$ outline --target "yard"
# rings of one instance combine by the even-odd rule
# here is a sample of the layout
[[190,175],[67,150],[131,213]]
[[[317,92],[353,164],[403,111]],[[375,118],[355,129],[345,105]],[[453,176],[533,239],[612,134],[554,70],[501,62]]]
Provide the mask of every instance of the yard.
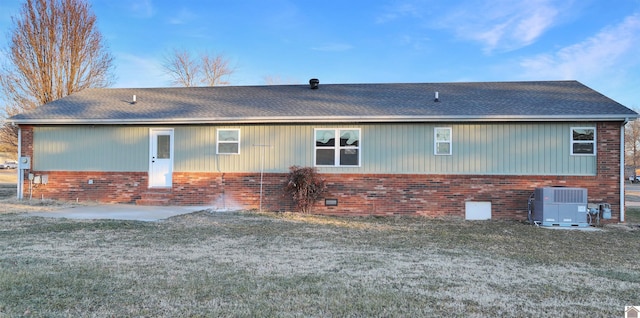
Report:
[[[14,189],[17,182],[17,171],[14,169],[0,169],[0,186],[8,185],[10,184],[14,184]],[[9,153],[4,152],[0,152],[0,163],[4,163],[7,160],[13,160],[16,158],[12,157]],[[1,195],[0,193],[0,197],[2,197]]]
[[[0,237],[0,316],[172,316],[335,316],[420,316],[511,317],[556,316],[623,317],[624,305],[639,305],[640,275],[640,229],[634,225],[610,225],[599,231],[554,230],[538,228],[518,222],[496,221],[468,222],[457,220],[417,218],[343,218],[263,213],[212,213],[204,211],[156,222],[116,221],[89,221],[27,217],[12,212],[50,208],[46,206],[25,206],[6,199],[0,204]],[[640,210],[628,210],[629,223],[640,221]]]

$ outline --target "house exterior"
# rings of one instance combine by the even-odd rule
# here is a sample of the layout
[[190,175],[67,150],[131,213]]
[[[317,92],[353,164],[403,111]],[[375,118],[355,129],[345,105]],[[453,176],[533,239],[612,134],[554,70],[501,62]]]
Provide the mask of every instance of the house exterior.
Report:
[[20,128],[19,157],[30,160],[21,174],[18,196],[67,200],[94,200],[104,202],[148,204],[205,205],[218,209],[246,209],[261,208],[274,211],[291,211],[294,205],[282,192],[290,165],[316,167],[328,184],[328,194],[314,208],[314,213],[342,215],[389,215],[408,214],[464,217],[470,202],[489,203],[491,218],[527,219],[527,199],[536,187],[559,186],[587,188],[589,202],[611,204],[613,220],[624,221],[624,124],[638,116],[635,112],[576,81],[544,81],[536,82],[424,83],[398,84],[341,84],[174,88],[87,89],[9,119]]

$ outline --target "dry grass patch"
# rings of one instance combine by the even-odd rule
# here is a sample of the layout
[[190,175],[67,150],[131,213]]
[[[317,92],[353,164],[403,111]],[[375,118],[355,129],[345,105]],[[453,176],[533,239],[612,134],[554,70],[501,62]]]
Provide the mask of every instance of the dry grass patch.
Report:
[[388,225],[372,222],[364,222],[357,218],[339,218],[327,216],[309,214],[293,213],[280,213],[276,214],[270,213],[255,213],[257,214],[261,214],[265,216],[290,222],[299,222],[307,224],[324,225],[334,226],[352,229],[357,229],[364,230],[368,229],[373,230],[386,230],[390,229]]
[[0,184],[13,184],[14,189],[16,187],[17,179],[17,172],[14,170],[6,170],[2,169],[4,170],[0,170]]
[[[13,169],[0,169],[0,184],[16,184],[17,182],[17,174],[18,174],[17,170]],[[4,163],[7,160],[15,160],[15,154],[6,153],[0,152],[0,163]]]
[[19,200],[14,198],[0,200],[0,215],[5,214],[11,214],[33,212],[40,212],[51,211],[63,208],[66,208],[79,205],[96,204],[89,202],[71,202],[52,200]]
[[542,229],[516,222],[472,222],[418,218],[337,218],[290,214],[226,213],[202,211],[157,222],[114,221],[110,220],[88,221],[0,215],[0,315],[20,316],[27,310],[35,316],[317,316],[466,316],[470,317],[593,316],[622,316],[625,305],[634,305],[640,284],[640,263],[636,255],[640,242],[637,232],[606,227],[598,232],[565,231]]
[[[14,184],[14,188],[17,181],[17,177],[18,171],[14,169],[0,169],[0,184]],[[2,152],[2,147],[0,144],[0,163],[4,163],[7,160],[16,160],[16,154],[14,153]]]

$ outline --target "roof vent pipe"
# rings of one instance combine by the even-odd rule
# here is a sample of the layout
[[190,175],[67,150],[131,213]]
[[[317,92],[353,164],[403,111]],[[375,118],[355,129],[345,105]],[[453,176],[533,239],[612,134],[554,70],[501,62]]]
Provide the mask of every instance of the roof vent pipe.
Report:
[[135,104],[136,102],[136,98],[137,100],[136,95],[133,95],[132,99],[132,103],[130,104]]
[[435,93],[435,97],[434,102],[439,102],[439,93],[437,90]]
[[309,84],[311,89],[318,89],[319,84],[319,80],[315,78],[313,78],[309,80]]

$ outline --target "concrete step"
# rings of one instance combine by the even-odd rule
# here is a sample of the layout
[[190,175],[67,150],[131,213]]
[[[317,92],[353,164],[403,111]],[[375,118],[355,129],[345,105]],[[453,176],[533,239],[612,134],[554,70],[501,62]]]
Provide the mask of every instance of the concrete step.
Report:
[[171,205],[173,194],[171,189],[154,189],[141,193],[141,198],[136,201],[136,205],[161,206]]
[[163,198],[172,198],[173,196],[173,194],[171,193],[157,192],[143,192],[145,193],[141,193],[141,198],[145,199],[146,198],[150,199]]
[[136,200],[136,205],[149,206],[166,206],[171,205],[171,200],[169,199],[138,199],[140,200]]

